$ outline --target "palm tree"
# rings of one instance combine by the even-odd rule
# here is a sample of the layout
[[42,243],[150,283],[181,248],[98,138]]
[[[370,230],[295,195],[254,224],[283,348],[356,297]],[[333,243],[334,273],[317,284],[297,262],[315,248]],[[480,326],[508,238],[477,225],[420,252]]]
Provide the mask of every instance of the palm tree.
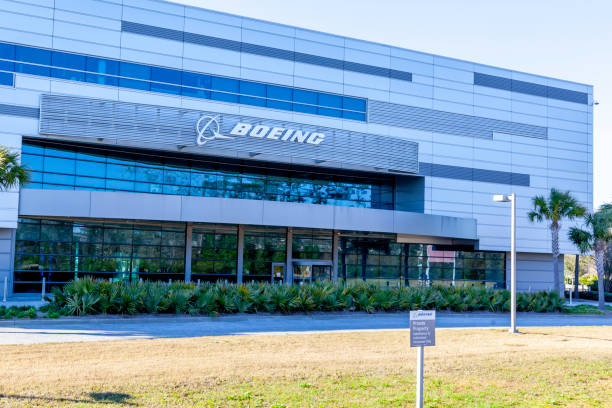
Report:
[[575,227],[570,228],[569,238],[578,248],[583,253],[594,251],[595,257],[598,280],[598,305],[600,310],[605,310],[604,266],[604,253],[608,243],[612,242],[612,204],[604,204],[593,214],[586,214],[584,223],[587,229],[582,229]]
[[571,220],[584,215],[586,211],[570,193],[569,191],[562,192],[554,188],[550,192],[548,197],[540,196],[533,197],[533,205],[534,209],[527,214],[531,222],[537,221],[541,222],[545,220],[549,222],[549,227],[551,232],[552,240],[553,271],[554,275],[553,279],[555,290],[562,294],[564,289],[560,286],[564,280],[560,278],[560,274],[558,262],[559,254],[559,231],[561,227],[561,221],[566,218]]
[[19,154],[10,152],[7,148],[0,146],[0,191],[10,189],[17,186],[26,184],[30,179],[30,173],[28,168],[19,164]]

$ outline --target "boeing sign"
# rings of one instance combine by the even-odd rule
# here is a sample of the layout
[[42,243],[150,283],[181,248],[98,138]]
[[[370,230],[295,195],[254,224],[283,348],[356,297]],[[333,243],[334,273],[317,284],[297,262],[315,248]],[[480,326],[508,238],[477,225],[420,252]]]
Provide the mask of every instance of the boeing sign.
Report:
[[236,123],[230,132],[229,136],[221,134],[219,121],[217,116],[201,116],[196,124],[196,142],[198,146],[202,146],[213,140],[233,139],[235,137],[242,137],[246,136],[254,138],[274,140],[292,143],[318,145],[324,141],[325,137],[325,133],[313,132],[282,127],[274,127],[262,125],[256,125],[240,122]]

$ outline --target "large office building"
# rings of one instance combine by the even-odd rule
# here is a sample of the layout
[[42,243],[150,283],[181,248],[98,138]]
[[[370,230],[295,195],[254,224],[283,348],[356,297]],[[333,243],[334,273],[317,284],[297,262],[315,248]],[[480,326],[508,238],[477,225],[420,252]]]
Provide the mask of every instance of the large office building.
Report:
[[[114,280],[267,281],[297,283],[323,279],[373,282],[383,286],[428,284],[506,286],[509,267],[510,206],[492,201],[493,194],[517,194],[518,289],[551,289],[553,280],[549,230],[545,224],[531,224],[526,215],[533,197],[555,187],[570,191],[588,208],[592,208],[592,86],[232,15],[155,0],[4,0],[0,12],[0,144],[20,152],[22,160],[31,170],[32,181],[18,190],[0,192],[0,280],[7,276],[10,292],[40,291],[42,279],[54,286],[85,275]],[[567,222],[561,232],[561,253],[576,253],[567,237]]]

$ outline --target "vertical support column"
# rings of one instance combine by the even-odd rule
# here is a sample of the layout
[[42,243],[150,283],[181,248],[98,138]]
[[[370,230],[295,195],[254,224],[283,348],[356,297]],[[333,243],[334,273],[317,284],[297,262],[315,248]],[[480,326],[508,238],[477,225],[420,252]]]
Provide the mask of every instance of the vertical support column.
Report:
[[237,238],[238,242],[237,243],[237,283],[243,283],[243,268],[244,246],[244,225],[238,225]]
[[332,281],[337,284],[338,278],[338,259],[339,237],[339,232],[334,230],[332,233],[332,260],[333,264],[332,269]]
[[185,238],[185,275],[184,279],[186,283],[191,282],[192,250],[192,225],[191,221],[186,223]]
[[516,193],[511,194],[511,326],[509,331],[512,333],[517,333],[516,320],[516,294],[517,290],[516,283]]
[[286,237],[286,265],[285,278],[286,284],[292,284],[293,282],[292,254],[292,249],[293,229],[290,227],[288,227]]
[[419,346],[417,352],[417,373],[416,396],[416,408],[423,408],[423,384],[424,350],[424,346]]

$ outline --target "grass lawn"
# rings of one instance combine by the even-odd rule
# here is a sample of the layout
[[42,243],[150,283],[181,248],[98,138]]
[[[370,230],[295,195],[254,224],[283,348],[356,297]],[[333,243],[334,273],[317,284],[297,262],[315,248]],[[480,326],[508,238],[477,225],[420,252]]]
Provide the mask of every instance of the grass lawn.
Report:
[[[380,331],[376,332],[209,337],[195,338],[0,346],[0,407],[40,406],[51,407],[190,407],[407,407],[414,405],[416,350],[409,348],[408,331]],[[503,329],[439,330],[436,335],[438,345],[425,350],[425,405],[431,407],[612,407],[612,327],[565,327],[561,328],[525,328],[522,335],[510,335]]]

